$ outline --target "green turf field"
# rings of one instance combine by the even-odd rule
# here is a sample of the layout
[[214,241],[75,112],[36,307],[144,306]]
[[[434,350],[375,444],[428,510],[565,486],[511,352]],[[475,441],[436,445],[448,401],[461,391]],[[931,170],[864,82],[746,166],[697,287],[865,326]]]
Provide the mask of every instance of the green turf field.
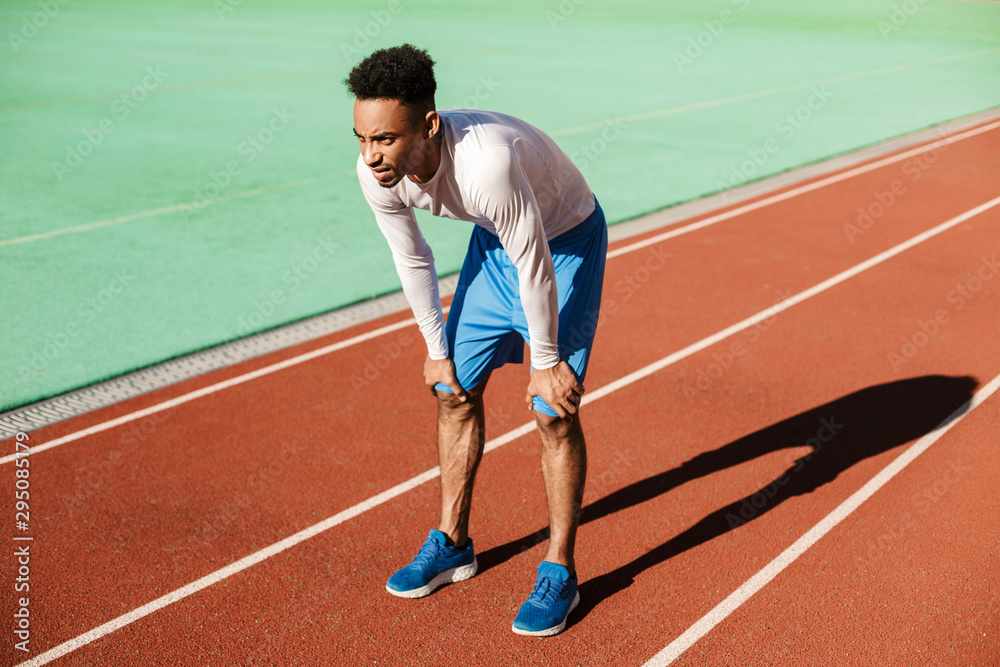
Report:
[[[719,0],[709,2],[511,1],[488,7],[455,1],[388,0],[384,2],[225,0],[132,3],[121,0],[17,0],[0,5],[0,175],[0,278],[2,286],[0,409],[13,407],[188,352],[391,291],[399,287],[389,254],[356,183],[351,104],[340,81],[372,49],[407,42],[429,49],[438,64],[438,108],[480,107],[518,115],[552,133],[579,165],[614,222],[1000,104],[1000,3],[939,0],[896,2]],[[442,275],[458,270],[470,230],[468,224],[422,217]]]

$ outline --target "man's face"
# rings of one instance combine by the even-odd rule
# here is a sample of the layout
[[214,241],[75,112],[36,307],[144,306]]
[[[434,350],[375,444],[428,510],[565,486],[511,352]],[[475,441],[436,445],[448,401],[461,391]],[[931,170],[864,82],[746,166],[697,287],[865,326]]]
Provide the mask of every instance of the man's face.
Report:
[[397,184],[403,177],[413,174],[424,166],[433,143],[427,135],[423,119],[414,119],[408,109],[397,100],[379,99],[375,100],[356,100],[354,107],[354,133],[358,138],[364,162],[372,170],[373,176],[382,187],[388,188]]

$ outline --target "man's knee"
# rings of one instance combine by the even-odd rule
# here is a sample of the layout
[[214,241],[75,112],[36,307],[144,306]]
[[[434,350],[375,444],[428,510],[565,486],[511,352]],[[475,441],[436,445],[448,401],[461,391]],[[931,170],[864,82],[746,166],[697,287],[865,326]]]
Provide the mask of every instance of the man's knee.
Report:
[[474,413],[482,404],[483,396],[484,383],[479,384],[481,385],[466,391],[466,397],[464,401],[460,399],[457,395],[449,391],[435,389],[435,394],[437,398],[440,412],[460,418],[466,415]]
[[463,401],[454,393],[437,389],[435,391],[438,402],[440,408],[449,411],[467,409],[475,402],[471,393],[467,392],[465,401]]
[[540,432],[549,440],[563,440],[581,431],[579,418],[579,414],[573,415],[571,420],[566,420],[556,416],[552,416],[535,410],[534,413],[536,423]]

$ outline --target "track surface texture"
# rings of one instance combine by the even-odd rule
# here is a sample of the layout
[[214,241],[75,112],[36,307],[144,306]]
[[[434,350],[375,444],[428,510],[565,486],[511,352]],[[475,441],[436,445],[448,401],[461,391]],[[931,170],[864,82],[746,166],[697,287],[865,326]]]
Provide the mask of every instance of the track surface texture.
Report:
[[[387,576],[410,560],[437,518],[434,402],[422,385],[423,341],[407,324],[304,361],[297,356],[406,320],[405,312],[174,385],[28,434],[35,450],[30,458],[30,530],[33,542],[11,542],[2,561],[0,610],[9,620],[16,611],[14,547],[30,543],[30,653],[19,652],[7,630],[0,662],[67,665],[645,665],[695,626],[705,631],[675,656],[676,665],[997,665],[1000,549],[997,437],[1000,395],[985,395],[1000,371],[996,340],[1000,319],[1000,127],[992,127],[872,169],[761,198],[717,222],[657,240],[657,231],[613,244],[609,250],[603,310],[582,413],[590,464],[577,552],[582,601],[561,636],[543,640],[513,635],[509,627],[544,551],[546,518],[537,439],[522,401],[528,367],[511,365],[494,374],[487,392],[487,451],[477,481],[471,531],[479,553],[480,574],[420,600],[397,599],[382,590]],[[950,416],[952,427],[752,594],[707,624],[703,619],[914,445],[928,441]],[[6,506],[14,508],[15,463],[0,465]],[[715,334],[761,313],[766,315],[721,337]],[[281,549],[271,546],[318,525]],[[16,451],[12,439],[2,442],[4,457]],[[234,380],[194,398],[188,393]]]

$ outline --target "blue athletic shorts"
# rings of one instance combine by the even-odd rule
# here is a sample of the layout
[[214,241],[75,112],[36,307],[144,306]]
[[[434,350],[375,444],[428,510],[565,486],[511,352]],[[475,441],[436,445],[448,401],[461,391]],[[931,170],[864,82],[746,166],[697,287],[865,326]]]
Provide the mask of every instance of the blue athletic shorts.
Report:
[[[509,363],[522,363],[529,331],[521,302],[517,270],[494,234],[475,226],[446,325],[446,335],[459,382],[465,390],[473,388],[493,370]],[[568,362],[580,384],[584,380],[599,316],[608,238],[606,220],[598,203],[593,213],[579,225],[549,241],[550,252],[554,263],[559,307],[559,325],[558,344],[560,359]],[[536,411],[552,416],[558,416],[540,397],[534,397],[533,406]],[[451,392],[446,385],[438,383],[436,389]]]

